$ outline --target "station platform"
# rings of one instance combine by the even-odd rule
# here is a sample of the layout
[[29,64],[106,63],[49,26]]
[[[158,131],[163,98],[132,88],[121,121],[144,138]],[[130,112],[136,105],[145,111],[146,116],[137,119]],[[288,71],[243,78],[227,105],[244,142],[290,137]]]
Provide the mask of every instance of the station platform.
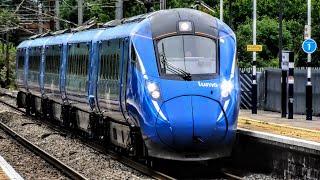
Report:
[[309,141],[320,142],[320,117],[313,117],[313,121],[307,121],[305,115],[294,115],[294,119],[281,118],[281,113],[276,112],[264,111],[260,111],[256,114],[252,114],[250,110],[243,110],[241,109],[239,114],[238,127],[241,128],[250,130],[255,131],[264,132],[284,136],[301,139]]
[[8,164],[8,163],[4,158],[0,156],[0,180],[23,180],[23,178],[14,170],[12,166]]

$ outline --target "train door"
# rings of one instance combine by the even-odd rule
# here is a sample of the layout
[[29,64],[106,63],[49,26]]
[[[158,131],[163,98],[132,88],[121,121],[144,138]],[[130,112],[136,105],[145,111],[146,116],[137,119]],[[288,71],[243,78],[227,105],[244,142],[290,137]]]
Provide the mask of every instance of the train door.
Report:
[[128,118],[126,107],[126,98],[127,80],[128,69],[129,55],[129,42],[128,38],[124,38],[123,40],[122,38],[122,44],[121,48],[122,52],[121,61],[121,70],[120,89],[120,107],[125,119],[127,120]]
[[123,43],[123,39],[112,39],[106,40],[101,42],[99,46],[99,68],[97,86],[97,90],[98,106],[103,115],[111,118],[117,121],[125,121],[122,113],[121,104],[121,86],[123,86],[122,81],[122,74],[123,51],[124,47]]

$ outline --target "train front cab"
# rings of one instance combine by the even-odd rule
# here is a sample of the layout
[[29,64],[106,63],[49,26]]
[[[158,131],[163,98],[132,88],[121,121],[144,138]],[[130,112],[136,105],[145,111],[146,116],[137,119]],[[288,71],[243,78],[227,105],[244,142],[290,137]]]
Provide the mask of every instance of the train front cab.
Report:
[[[154,38],[155,32],[146,32],[149,23],[145,24],[143,35],[133,37],[134,48],[137,54],[137,67],[132,80],[141,85],[136,88],[136,93],[140,93],[139,97],[143,97],[138,104],[142,104],[136,113],[139,118],[143,139],[148,150],[148,156],[167,159],[189,161],[214,159],[229,156],[234,142],[238,112],[239,85],[235,58],[236,44],[233,32],[229,29],[220,29],[214,32],[216,36],[194,32],[196,24],[192,21],[185,21],[177,20],[172,26],[191,32],[177,32]],[[137,109],[130,99],[129,109]],[[226,26],[220,22],[219,26]],[[160,24],[164,27],[169,24]],[[150,31],[154,30],[149,26]],[[153,38],[145,38],[147,36]]]

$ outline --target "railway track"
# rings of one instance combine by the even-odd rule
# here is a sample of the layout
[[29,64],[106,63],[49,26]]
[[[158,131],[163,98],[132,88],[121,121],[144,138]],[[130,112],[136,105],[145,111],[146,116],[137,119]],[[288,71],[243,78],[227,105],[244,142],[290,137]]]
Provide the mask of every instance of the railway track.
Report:
[[[42,150],[38,147],[30,142],[26,139],[19,135],[8,127],[4,123],[0,122],[0,128],[2,129],[20,143],[45,160],[64,173],[72,179],[87,179],[73,169],[49,154]],[[119,154],[111,150],[105,149],[98,145],[84,141],[83,143],[98,152],[109,156],[113,159],[118,161],[142,173],[155,179],[177,179],[175,178],[155,170],[139,162],[137,162],[125,156]],[[231,172],[224,169],[220,172],[225,178],[239,180],[243,179],[242,177],[235,175]],[[19,112],[24,114],[26,112],[22,109],[18,108],[13,104],[7,101],[0,99],[0,102]],[[44,122],[34,118],[32,119],[38,123],[43,123],[47,125],[51,128],[57,131],[63,131],[58,126],[48,122]],[[0,89],[0,96],[6,96],[14,99],[17,97],[13,94],[6,93],[4,89]]]
[[[143,164],[142,164],[124,156],[118,154],[110,150],[107,150],[93,144],[92,143],[84,142],[84,144],[95,150],[100,153],[103,154],[111,156],[111,158],[120,162],[138,171],[155,179],[176,179],[172,177],[157,171]],[[27,140],[22,137],[18,135],[13,131],[13,133],[10,132],[10,128],[9,128],[4,124],[0,122],[0,128],[6,130],[4,131],[8,130],[8,134],[19,137],[19,139]],[[22,113],[26,112],[22,109],[16,107],[16,106],[1,99],[0,98],[0,102]],[[57,126],[48,122],[46,122],[40,121],[34,118],[32,119],[38,122],[36,123],[44,123],[50,127],[51,128],[57,131],[62,131]],[[3,89],[1,89],[0,94],[1,96],[5,96],[16,99],[14,98],[17,98],[12,94],[5,93]],[[57,164],[57,168],[64,172],[63,170],[58,167],[64,167],[63,162],[59,162],[62,163],[61,165]],[[69,176],[70,178],[75,179],[82,179],[77,177]],[[51,161],[49,158],[48,162],[51,163]],[[50,156],[48,153],[46,156]],[[56,166],[56,163],[52,165]],[[32,144],[33,143],[29,142],[27,144],[31,143]],[[32,152],[34,152],[32,147]]]
[[35,154],[39,156],[46,161],[51,164],[56,168],[72,179],[84,180],[88,179],[67,165],[60,161],[29,141],[14,131],[4,124],[5,123],[0,122],[0,128],[18,142],[25,147]]

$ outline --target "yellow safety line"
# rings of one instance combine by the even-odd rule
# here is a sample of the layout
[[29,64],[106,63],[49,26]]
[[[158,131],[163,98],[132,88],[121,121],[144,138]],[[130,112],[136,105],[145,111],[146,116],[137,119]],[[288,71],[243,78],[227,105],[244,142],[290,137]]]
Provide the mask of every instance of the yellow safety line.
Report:
[[0,180],[9,180],[9,179],[5,173],[0,169]]
[[268,125],[280,127],[285,128],[295,129],[298,130],[305,131],[313,133],[320,134],[320,131],[314,130],[303,128],[297,127],[281,124],[279,124],[271,122],[264,121],[252,119],[247,117],[241,117],[240,115],[239,120],[242,121],[240,120],[245,121],[250,121],[262,124],[268,124]]

